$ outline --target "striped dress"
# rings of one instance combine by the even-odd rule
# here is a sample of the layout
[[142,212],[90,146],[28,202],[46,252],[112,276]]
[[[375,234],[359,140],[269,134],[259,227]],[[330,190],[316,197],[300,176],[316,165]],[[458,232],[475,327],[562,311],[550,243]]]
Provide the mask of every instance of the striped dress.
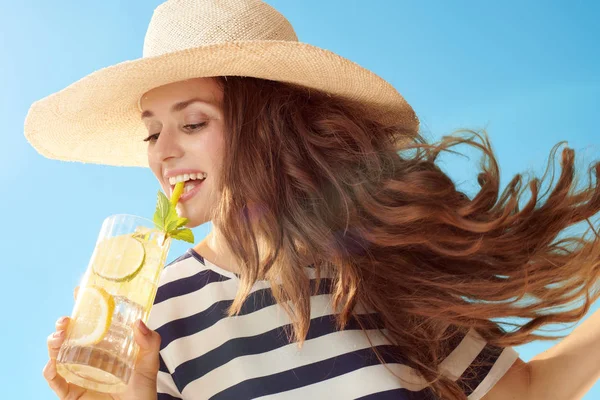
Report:
[[[274,301],[267,282],[260,281],[255,284],[239,315],[227,318],[226,311],[235,297],[239,282],[236,275],[213,264],[191,249],[164,269],[148,325],[161,335],[160,368],[158,375],[158,400],[243,399],[363,399],[376,400],[399,399],[431,399],[425,383],[407,366],[390,359],[387,367],[410,384],[401,381],[382,365],[369,346],[376,346],[384,357],[389,344],[376,326],[370,326],[365,335],[355,318],[343,331],[337,331],[328,293],[328,279],[321,279],[317,294],[311,297],[311,321],[307,338],[302,348],[288,341],[289,320],[285,312]],[[465,393],[473,400],[482,398],[519,357],[513,348],[496,348],[489,345],[472,330],[457,345],[440,366],[446,375],[455,379],[463,377]],[[478,365],[485,360],[485,367],[469,368],[472,363]]]

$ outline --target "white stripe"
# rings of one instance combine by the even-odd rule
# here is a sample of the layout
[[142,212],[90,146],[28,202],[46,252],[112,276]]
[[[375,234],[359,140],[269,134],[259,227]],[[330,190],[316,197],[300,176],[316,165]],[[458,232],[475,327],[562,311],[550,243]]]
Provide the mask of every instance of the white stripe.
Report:
[[[173,370],[178,365],[186,361],[199,357],[220,346],[229,340],[241,337],[255,336],[290,323],[289,317],[279,305],[273,305],[254,312],[250,314],[225,318],[205,330],[192,335],[175,340],[167,345],[161,352],[167,360],[177,360],[177,364],[173,366]],[[319,317],[332,314],[330,306],[331,295],[321,295],[311,297],[311,318]]]
[[[201,256],[203,260],[203,263],[206,267],[207,268],[220,275],[239,281],[239,279],[236,275],[236,274],[232,272],[222,268],[214,264],[207,259]],[[202,262],[198,260],[196,260],[197,262],[202,264]]]
[[178,390],[170,374],[160,371],[159,370],[157,377],[157,393],[163,393],[168,394],[175,397],[182,397]]
[[403,385],[397,376],[410,381],[420,380],[413,369],[407,366],[400,364],[388,364],[389,371],[384,365],[379,364],[353,371],[349,373],[310,385],[272,395],[263,396],[257,399],[264,400],[293,400],[320,399],[324,398],[324,393],[335,393],[335,400],[355,399],[359,397],[404,387],[409,390],[416,391],[421,390],[426,387],[426,383],[422,383],[414,385],[408,384]]
[[[304,342],[303,349],[299,350],[296,342],[266,353],[239,357],[188,384],[184,389],[182,394],[186,397],[198,396],[202,393],[202,398],[208,398],[234,385],[246,380],[278,373],[324,360],[350,352],[371,347],[371,345],[363,331],[340,331]],[[374,346],[388,344],[379,331],[367,331]]]
[[167,267],[163,268],[159,282],[159,286],[161,286],[174,281],[192,276],[197,273],[203,270],[208,269],[191,256],[190,257],[172,264]]
[[473,329],[471,329],[456,348],[449,354],[447,358],[442,361],[439,368],[442,374],[454,381],[458,380],[486,346],[486,341]]
[[513,347],[505,348],[492,367],[487,375],[473,392],[468,396],[468,400],[479,400],[491,390],[491,389],[506,373],[519,357],[519,355]]

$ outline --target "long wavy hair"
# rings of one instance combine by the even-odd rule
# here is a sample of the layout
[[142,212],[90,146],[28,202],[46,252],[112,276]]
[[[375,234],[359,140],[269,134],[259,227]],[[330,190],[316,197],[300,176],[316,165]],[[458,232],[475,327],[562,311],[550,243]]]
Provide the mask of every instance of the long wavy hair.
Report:
[[[440,362],[448,355],[457,339],[473,328],[490,344],[500,347],[520,345],[534,340],[560,337],[539,334],[539,328],[552,323],[572,323],[581,319],[598,297],[597,284],[600,273],[600,241],[591,221],[587,234],[566,236],[565,229],[593,217],[600,209],[600,164],[591,165],[589,185],[577,189],[573,150],[563,147],[558,179],[549,172],[543,179],[515,176],[501,192],[499,169],[486,134],[474,132],[460,132],[429,145],[413,128],[387,126],[366,117],[358,105],[316,91],[277,82],[237,77],[222,77],[226,130],[224,167],[220,184],[222,199],[212,219],[241,263],[241,286],[229,312],[236,315],[257,279],[269,279],[275,298],[291,317],[290,339],[301,345],[309,329],[311,285],[303,267],[312,265],[318,273],[327,270],[332,280],[332,300],[340,330],[345,327],[360,305],[376,312],[394,349],[392,356],[416,370],[430,385],[431,394],[447,399],[465,399],[464,386],[440,373]],[[469,196],[461,192],[439,165],[439,155],[464,144],[482,152],[477,194]]]

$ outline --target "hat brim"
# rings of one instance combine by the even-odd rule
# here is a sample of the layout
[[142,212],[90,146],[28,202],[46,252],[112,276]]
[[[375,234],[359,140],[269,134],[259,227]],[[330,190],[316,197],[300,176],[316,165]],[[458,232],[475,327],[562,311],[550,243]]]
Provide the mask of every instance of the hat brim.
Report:
[[124,62],[96,71],[62,90],[34,103],[29,110],[24,126],[26,138],[39,153],[51,159],[120,166],[147,166],[146,145],[143,140],[147,134],[137,103],[143,94],[156,87],[192,78],[222,76],[247,76],[295,84],[338,95],[361,104],[370,116],[387,124],[398,124],[410,129],[417,129],[418,121],[413,110],[399,93],[387,82],[370,71],[332,52],[300,42],[278,41],[247,41],[217,44]]

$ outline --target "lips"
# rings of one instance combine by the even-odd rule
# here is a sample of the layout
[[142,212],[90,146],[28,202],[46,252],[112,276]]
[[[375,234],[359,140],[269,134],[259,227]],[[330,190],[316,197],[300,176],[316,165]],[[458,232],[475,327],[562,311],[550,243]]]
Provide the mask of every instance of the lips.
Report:
[[172,170],[165,174],[164,180],[167,181],[170,188],[170,194],[172,194],[175,186],[177,183],[184,182],[184,190],[183,194],[188,193],[201,183],[208,176],[205,172],[194,170]]
[[184,187],[184,191],[179,200],[180,203],[184,203],[196,195],[200,190],[204,181],[205,180],[196,180],[192,181],[188,181],[186,182]]
[[168,178],[169,183],[172,187],[179,182],[186,182],[192,180],[202,180],[206,178],[207,174],[203,172],[198,172],[182,173],[184,172],[176,174],[178,175],[173,175],[169,174],[166,178]]

